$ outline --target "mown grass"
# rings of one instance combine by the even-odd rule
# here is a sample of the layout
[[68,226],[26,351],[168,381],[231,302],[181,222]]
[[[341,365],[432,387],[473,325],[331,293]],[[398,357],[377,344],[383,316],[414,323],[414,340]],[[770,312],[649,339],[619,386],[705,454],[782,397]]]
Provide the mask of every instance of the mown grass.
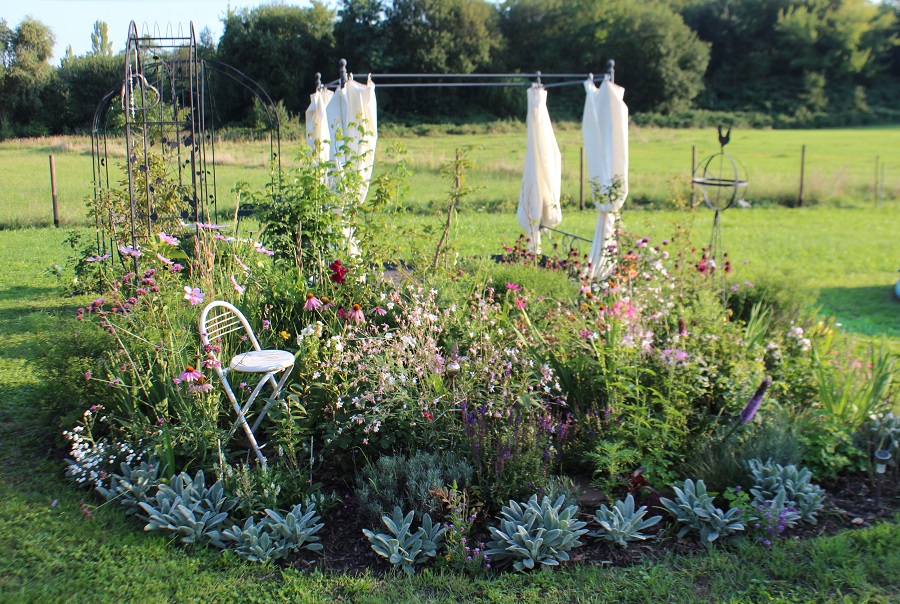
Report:
[[[874,206],[875,160],[877,155],[885,165],[884,199],[888,203],[900,198],[900,126],[825,130],[756,130],[736,131],[727,150],[748,168],[751,184],[746,199],[758,204],[796,201],[799,189],[801,145],[807,145],[806,198],[809,204]],[[450,186],[440,173],[441,167],[455,156],[456,149],[476,144],[470,155],[477,165],[469,172],[468,182],[479,187],[470,200],[475,207],[514,214],[524,166],[524,125],[508,124],[501,131],[450,134],[422,128],[419,135],[384,135],[379,139],[376,166],[382,166],[388,149],[400,142],[406,149],[411,172],[409,207],[419,211],[445,198]],[[80,224],[86,220],[85,198],[92,194],[90,141],[82,136],[0,141],[0,228],[52,224],[48,154],[55,154],[62,224]],[[697,146],[698,161],[719,151],[714,130],[632,128],[630,143],[630,206],[660,205],[676,191],[685,192],[689,180],[692,144]],[[223,142],[216,144],[216,180],[220,211],[229,212],[234,199],[230,191],[239,179],[261,188],[269,177],[266,165],[269,149],[267,141]],[[563,203],[576,208],[581,194],[579,177],[581,133],[577,124],[561,124],[557,128],[557,139],[563,155]],[[298,141],[282,144],[282,158],[288,167],[296,156]],[[109,149],[112,165],[121,160],[123,145],[114,141]]]
[[[253,565],[205,548],[185,550],[161,537],[144,534],[134,521],[63,479],[63,463],[51,447],[56,437],[48,427],[55,420],[41,415],[37,401],[48,385],[39,383],[32,363],[40,354],[40,341],[55,334],[82,300],[65,297],[55,278],[43,269],[66,256],[62,233],[51,229],[0,232],[0,373],[0,601],[7,602],[460,602],[822,602],[892,602],[900,598],[896,577],[900,568],[900,519],[866,529],[808,541],[778,543],[772,547],[719,547],[688,557],[666,556],[631,568],[577,567],[528,575],[502,574],[483,579],[426,571],[412,577],[310,572]],[[785,239],[777,224],[789,231],[795,212],[773,210],[740,214],[763,222],[753,224],[762,231],[757,239]],[[814,210],[808,223],[828,222],[834,228],[848,225],[849,211]],[[462,238],[482,216],[469,215],[460,220],[460,248],[479,249],[474,238]],[[655,218],[639,226],[650,232],[667,228],[671,215],[641,213],[634,216]],[[494,231],[513,227],[482,222],[478,228],[486,251]],[[860,218],[885,223],[883,215],[860,210]],[[870,259],[861,273],[867,280],[879,262]],[[788,249],[776,265],[789,267],[793,250]],[[864,246],[867,237],[857,232],[851,239]],[[89,503],[92,519],[84,514],[79,502]]]

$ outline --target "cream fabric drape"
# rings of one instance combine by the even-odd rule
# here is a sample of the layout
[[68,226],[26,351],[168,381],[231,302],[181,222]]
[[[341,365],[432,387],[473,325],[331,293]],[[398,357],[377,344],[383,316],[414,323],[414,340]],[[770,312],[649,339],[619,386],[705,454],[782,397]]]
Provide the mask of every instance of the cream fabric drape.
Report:
[[314,151],[317,161],[324,162],[331,160],[331,139],[326,108],[334,93],[330,90],[322,88],[310,96],[311,102],[306,111],[306,141]]
[[527,144],[522,184],[517,212],[517,220],[530,240],[530,248],[537,254],[541,254],[541,226],[556,227],[561,221],[560,197],[561,185],[561,155],[552,126],[547,108],[547,91],[543,87],[535,86],[528,89]]
[[615,242],[615,228],[616,217],[628,194],[628,109],[623,100],[625,89],[605,80],[598,88],[590,79],[585,84],[586,98],[583,116],[583,135],[588,176],[593,188],[597,187],[602,194],[608,191],[613,182],[618,180],[619,186],[614,198],[596,201],[599,214],[589,258],[591,266],[586,268],[585,277],[592,279],[606,279],[615,267],[613,257],[608,250]]
[[[374,164],[377,139],[377,105],[374,84],[369,77],[366,84],[361,84],[350,79],[343,88],[334,93],[326,107],[327,121],[330,129],[331,151],[331,159],[335,162],[338,169],[342,171],[350,156],[356,158],[356,168],[363,179],[356,202],[361,203],[365,200],[368,190]],[[342,143],[336,140],[338,130],[348,140]]]

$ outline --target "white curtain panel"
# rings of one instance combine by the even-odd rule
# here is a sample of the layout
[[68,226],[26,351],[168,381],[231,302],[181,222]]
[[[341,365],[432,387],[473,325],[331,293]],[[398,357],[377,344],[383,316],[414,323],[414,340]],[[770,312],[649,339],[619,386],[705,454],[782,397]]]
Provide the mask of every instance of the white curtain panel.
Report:
[[[374,84],[369,77],[366,84],[361,84],[351,79],[346,83],[345,87],[334,93],[326,107],[327,121],[330,130],[331,150],[331,157],[338,169],[342,170],[348,155],[358,157],[356,168],[362,177],[362,182],[356,203],[363,203],[367,194],[374,164],[377,139],[377,105]],[[338,142],[336,137],[338,130],[349,140],[342,144]]]
[[314,151],[317,162],[325,162],[331,159],[331,140],[326,108],[334,93],[327,89],[320,89],[310,96],[311,102],[306,111],[306,141]]
[[615,244],[616,216],[628,195],[628,109],[623,100],[624,88],[604,80],[598,88],[591,79],[585,82],[586,96],[582,126],[588,177],[591,183],[599,187],[600,191],[606,191],[616,179],[621,184],[614,199],[597,200],[597,207],[599,214],[589,257],[591,266],[585,270],[585,278],[600,280],[607,278],[615,268],[614,260],[608,249]]
[[536,85],[527,91],[528,105],[527,122],[527,143],[522,185],[517,212],[517,220],[530,240],[530,248],[537,254],[541,254],[541,226],[556,227],[562,220],[560,205],[561,177],[561,155],[553,129],[547,107],[547,90]]

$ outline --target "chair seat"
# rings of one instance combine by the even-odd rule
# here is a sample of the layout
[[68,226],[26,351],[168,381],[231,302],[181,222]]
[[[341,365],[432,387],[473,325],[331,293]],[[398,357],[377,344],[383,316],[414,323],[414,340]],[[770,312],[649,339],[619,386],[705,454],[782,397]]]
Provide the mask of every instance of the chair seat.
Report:
[[294,355],[288,351],[278,350],[254,350],[234,356],[229,365],[229,370],[242,373],[264,373],[286,369],[293,366],[295,361]]

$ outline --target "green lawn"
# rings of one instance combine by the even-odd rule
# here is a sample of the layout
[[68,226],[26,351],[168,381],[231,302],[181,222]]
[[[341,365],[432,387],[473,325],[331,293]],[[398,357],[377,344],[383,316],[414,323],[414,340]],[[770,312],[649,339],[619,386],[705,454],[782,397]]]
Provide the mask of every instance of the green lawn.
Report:
[[[774,200],[795,201],[798,194],[801,146],[807,145],[806,185],[808,202],[832,205],[874,206],[875,156],[885,163],[884,200],[889,206],[900,197],[900,127],[818,130],[750,130],[734,132],[727,150],[747,167],[751,183],[746,199],[760,205]],[[477,144],[471,155],[477,164],[469,174],[469,183],[479,187],[471,201],[473,205],[514,214],[524,165],[524,125],[506,125],[502,132],[470,134],[430,134],[426,136],[382,136],[378,143],[379,155],[375,165],[381,165],[388,148],[399,142],[406,147],[411,171],[409,205],[419,210],[445,198],[449,187],[439,169],[455,155],[455,149]],[[84,223],[86,213],[84,199],[92,194],[90,141],[82,136],[0,141],[0,227],[52,224],[48,154],[54,154],[56,164],[62,224]],[[662,203],[677,191],[685,192],[690,173],[692,144],[697,146],[698,161],[718,151],[717,135],[713,130],[632,128],[630,139],[630,204]],[[216,181],[221,211],[227,211],[234,199],[230,191],[239,179],[261,187],[269,177],[266,166],[268,143],[260,142],[221,142],[216,145]],[[579,171],[581,134],[578,124],[558,124],[557,137],[563,156],[563,201],[570,207],[577,207],[580,193]],[[281,155],[290,166],[299,142],[284,142]],[[110,153],[114,165],[122,155],[121,144],[112,143]]]

